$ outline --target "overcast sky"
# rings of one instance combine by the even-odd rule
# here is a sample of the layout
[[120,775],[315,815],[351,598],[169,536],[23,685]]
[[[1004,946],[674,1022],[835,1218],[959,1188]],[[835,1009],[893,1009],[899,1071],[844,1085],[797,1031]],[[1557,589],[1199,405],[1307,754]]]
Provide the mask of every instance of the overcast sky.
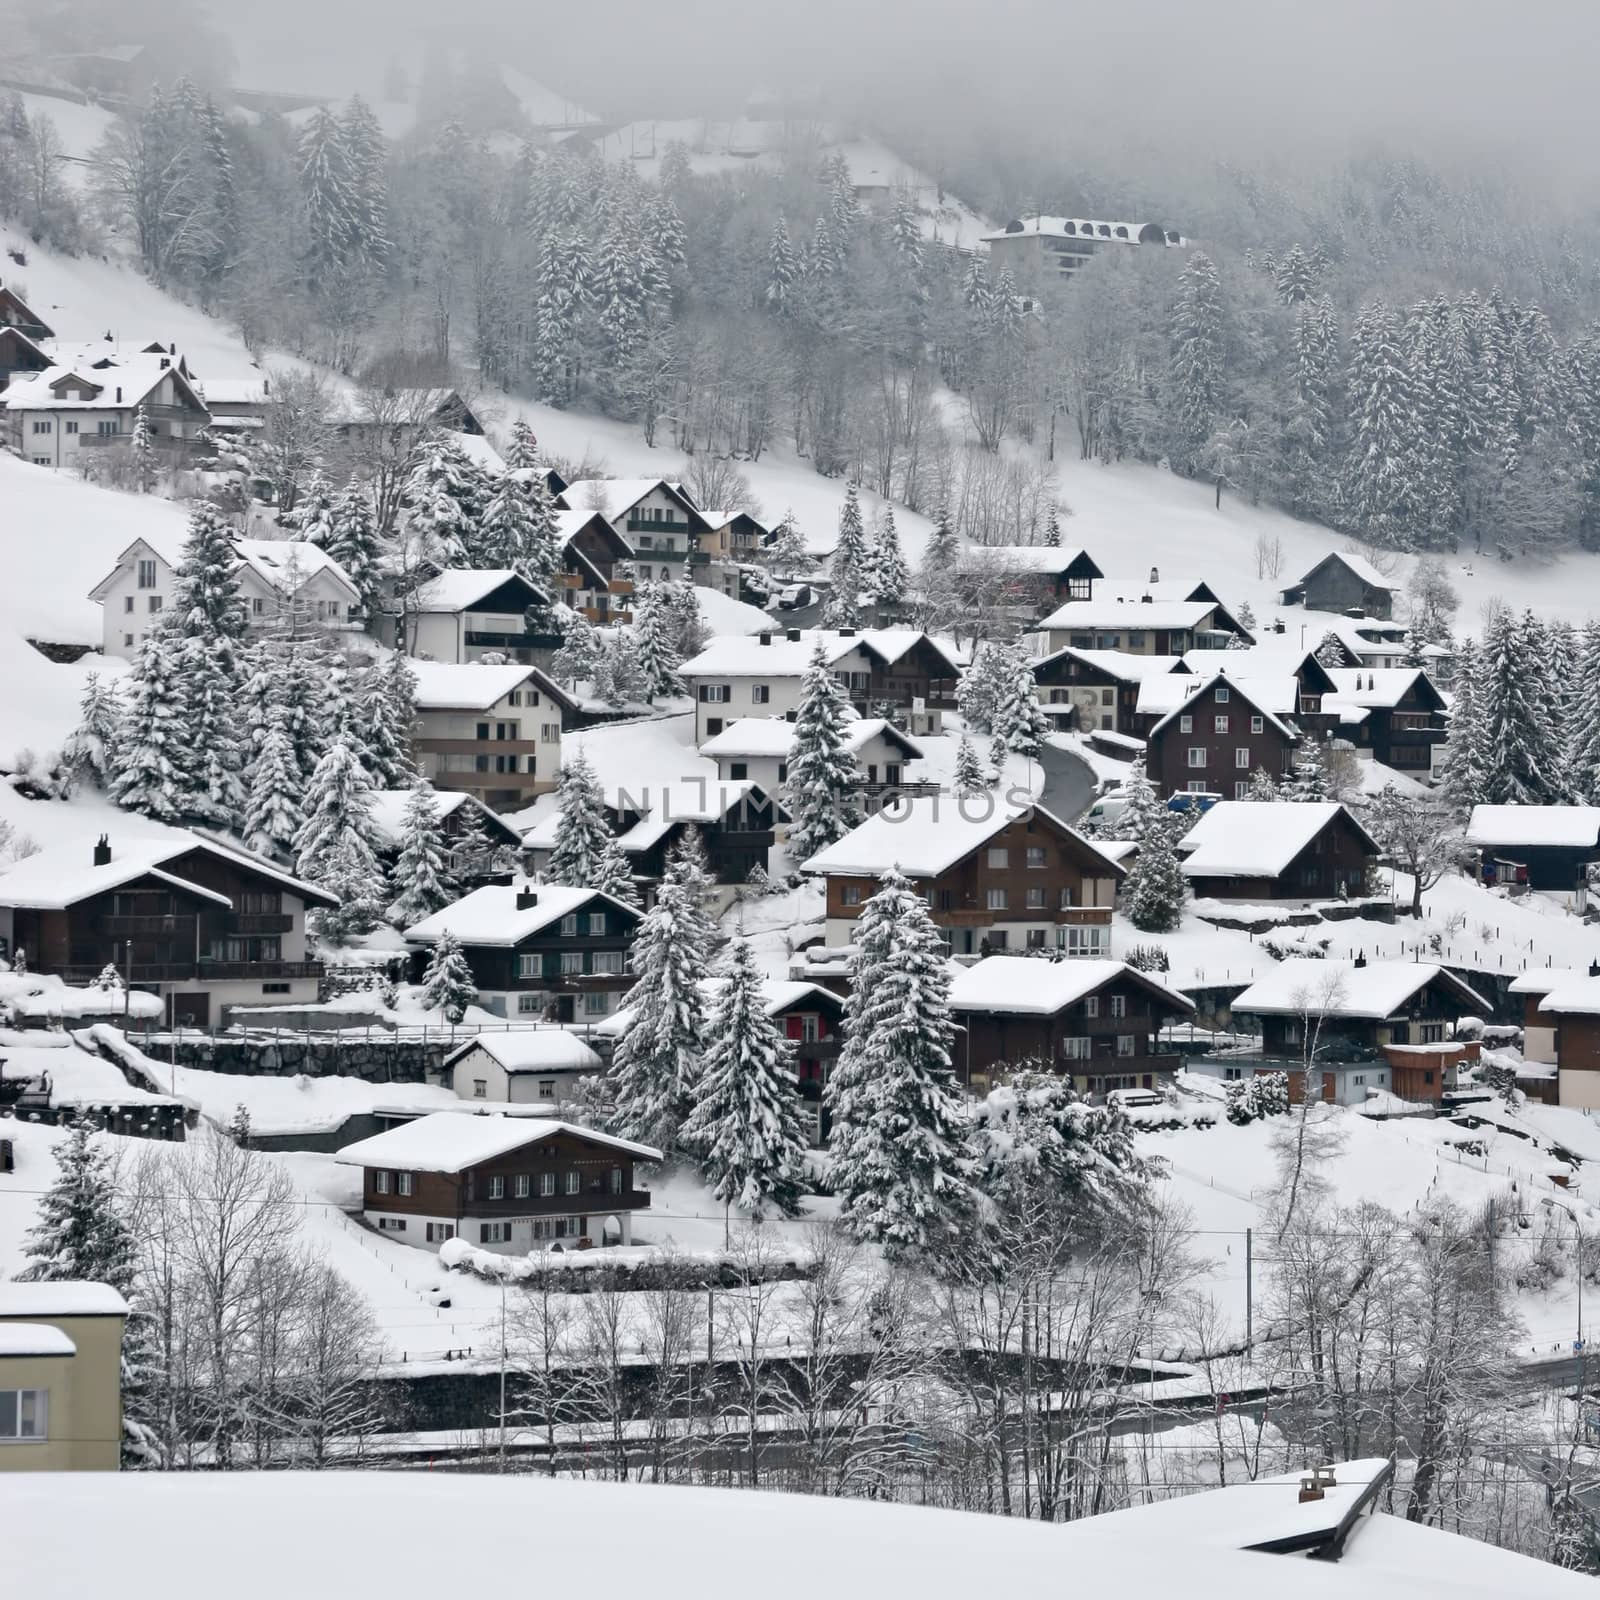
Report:
[[1269,153],[1288,139],[1334,148],[1373,135],[1403,134],[1464,151],[1498,151],[1587,173],[1600,163],[1600,100],[1593,83],[1600,33],[1597,0],[1208,0],[961,0],[607,0],[576,6],[471,0],[278,0],[254,6],[216,5],[249,81],[325,89],[379,70],[396,40],[415,44],[444,14],[457,38],[472,31],[495,40],[508,58],[609,119],[692,114],[728,115],[750,86],[818,84],[860,106],[891,99],[963,133],[990,117],[1036,123],[1056,137],[1077,125]]

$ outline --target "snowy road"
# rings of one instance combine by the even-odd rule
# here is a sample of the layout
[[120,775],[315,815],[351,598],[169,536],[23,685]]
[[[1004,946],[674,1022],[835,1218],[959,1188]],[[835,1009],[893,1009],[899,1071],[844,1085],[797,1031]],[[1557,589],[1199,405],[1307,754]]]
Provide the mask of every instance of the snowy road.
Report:
[[1090,766],[1076,754],[1045,742],[1040,751],[1038,759],[1044,776],[1038,802],[1060,820],[1069,824],[1075,822],[1090,805],[1096,794],[1096,777]]

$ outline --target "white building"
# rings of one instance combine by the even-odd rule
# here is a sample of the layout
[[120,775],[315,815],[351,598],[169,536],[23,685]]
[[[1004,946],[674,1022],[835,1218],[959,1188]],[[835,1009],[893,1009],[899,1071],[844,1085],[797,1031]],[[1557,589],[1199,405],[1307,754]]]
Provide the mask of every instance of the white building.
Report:
[[[319,547],[304,541],[247,539],[233,541],[239,557],[237,578],[250,629],[352,634],[361,632],[363,618],[360,594],[342,566]],[[134,541],[119,556],[116,565],[89,594],[103,606],[103,653],[125,659],[135,658],[146,635],[157,624],[172,596],[175,574],[184,554],[181,538],[157,541],[146,535]]]
[[473,663],[492,653],[518,663],[532,662],[535,652],[547,654],[559,647],[560,637],[552,624],[542,630],[529,627],[528,610],[548,607],[549,599],[517,572],[509,569],[481,570],[452,568],[441,572],[404,600],[397,622],[403,638],[395,643],[408,654],[433,661],[458,664]]
[[533,1027],[511,1031],[482,1033],[447,1056],[443,1064],[451,1088],[460,1099],[479,1102],[551,1105],[569,1098],[577,1079],[603,1071],[601,1059],[577,1034],[557,1027]]
[[143,409],[152,446],[160,452],[187,451],[210,422],[209,411],[174,356],[141,353],[128,357],[106,357],[92,364],[54,365],[38,373],[14,378],[1,398],[10,445],[25,460],[44,467],[67,468],[82,466],[84,451],[131,442],[138,414]]
[[[782,716],[739,718],[700,746],[701,754],[716,760],[720,779],[727,781],[751,780],[768,794],[775,794],[786,783],[796,724]],[[854,756],[863,789],[896,788],[906,781],[907,766],[924,758],[923,748],[881,718],[855,718],[844,729],[846,749]]]

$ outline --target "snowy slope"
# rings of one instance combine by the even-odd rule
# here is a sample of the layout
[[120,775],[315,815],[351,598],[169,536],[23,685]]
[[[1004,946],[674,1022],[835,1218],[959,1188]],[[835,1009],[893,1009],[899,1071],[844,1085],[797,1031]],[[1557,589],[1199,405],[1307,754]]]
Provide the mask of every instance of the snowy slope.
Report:
[[89,175],[86,159],[117,119],[107,109],[49,96],[29,93],[20,96],[31,119],[48,118],[59,137],[61,149],[68,161],[63,173],[69,183],[81,187],[87,183]]

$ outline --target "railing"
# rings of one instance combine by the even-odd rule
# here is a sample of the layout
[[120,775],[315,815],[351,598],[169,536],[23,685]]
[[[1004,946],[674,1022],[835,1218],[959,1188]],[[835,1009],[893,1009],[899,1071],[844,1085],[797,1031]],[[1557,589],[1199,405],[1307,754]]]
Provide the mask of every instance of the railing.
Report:
[[[485,1194],[469,1192],[463,1202],[470,1206],[475,1217],[559,1216],[579,1213],[597,1216],[609,1211],[627,1211],[647,1209],[652,1205],[650,1191],[630,1190],[614,1193],[601,1184],[593,1184],[577,1194],[507,1196],[491,1199]],[[366,1204],[376,1209],[383,1209],[387,1200],[394,1198],[374,1194],[367,1197]],[[486,1183],[472,1187],[487,1188]]]
[[242,962],[223,962],[202,959],[196,976],[202,980],[300,980],[320,979],[323,970],[322,963],[314,961],[290,962],[278,961]]
[[460,754],[491,757],[497,755],[538,755],[538,742],[524,739],[511,740],[483,739],[447,739],[422,736],[415,741],[415,750],[420,753],[443,754]]
[[683,561],[689,559],[695,554],[684,547],[674,546],[649,546],[641,545],[636,553],[639,558],[656,561]]
[[612,595],[624,596],[633,595],[635,586],[631,579],[616,579],[608,581],[607,592]]
[[467,631],[464,636],[467,646],[493,649],[534,649],[559,644],[560,636],[552,632],[540,632],[530,628],[518,633]]
[[[149,441],[153,449],[177,452],[193,452],[206,448],[204,441],[193,438],[184,438],[163,434],[153,434]],[[132,444],[133,433],[114,433],[82,432],[77,437],[80,447],[94,448],[122,444]]]
[[226,920],[230,931],[239,934],[271,935],[292,932],[294,925],[293,915],[289,913],[235,913],[229,914]]
[[688,553],[688,560],[691,565],[698,566],[709,565],[712,559],[709,552],[696,549]]
[[156,914],[152,915],[105,915],[94,919],[97,932],[109,937],[122,937],[144,935],[182,935],[192,940],[196,930],[197,920],[194,914]]

